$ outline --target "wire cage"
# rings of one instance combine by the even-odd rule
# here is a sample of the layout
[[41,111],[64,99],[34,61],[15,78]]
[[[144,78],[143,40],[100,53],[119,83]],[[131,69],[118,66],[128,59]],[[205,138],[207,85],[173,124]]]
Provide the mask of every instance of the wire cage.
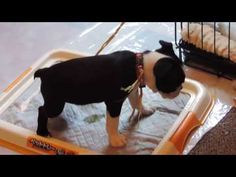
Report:
[[183,31],[183,22],[175,22],[175,43],[177,47],[179,50],[179,55],[180,59],[184,62],[185,65],[205,71],[209,73],[217,75],[219,77],[223,77],[232,80],[236,79],[236,64],[234,61],[230,60],[231,41],[231,37],[230,35],[231,31],[230,22],[228,24],[228,28],[227,43],[227,47],[226,51],[228,52],[227,57],[219,56],[216,51],[216,41],[217,37],[216,35],[217,31],[216,22],[214,22],[212,26],[213,32],[213,51],[211,52],[205,50],[203,46],[204,46],[204,40],[206,36],[204,32],[204,27],[205,23],[201,22],[185,22],[185,23],[187,30],[187,38],[188,40],[191,36],[190,29],[190,25],[192,24],[196,24],[200,25],[199,35],[200,39],[200,47],[193,44],[185,40],[183,40],[183,36],[181,36],[179,40],[177,34],[179,30]]

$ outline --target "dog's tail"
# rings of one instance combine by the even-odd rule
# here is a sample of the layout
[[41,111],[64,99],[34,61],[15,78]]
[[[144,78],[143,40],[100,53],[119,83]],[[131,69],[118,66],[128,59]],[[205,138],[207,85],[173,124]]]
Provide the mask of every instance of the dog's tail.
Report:
[[38,69],[34,74],[34,79],[38,77],[41,78],[45,73],[48,69],[49,68],[44,68],[42,69]]

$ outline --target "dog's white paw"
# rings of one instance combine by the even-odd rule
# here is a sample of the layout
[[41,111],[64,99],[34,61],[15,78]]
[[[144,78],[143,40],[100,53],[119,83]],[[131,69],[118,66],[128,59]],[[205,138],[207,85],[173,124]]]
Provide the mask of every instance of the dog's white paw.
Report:
[[121,147],[125,146],[127,142],[126,143],[126,139],[125,136],[119,133],[120,134],[110,136],[109,141],[110,141],[110,145],[113,147]]

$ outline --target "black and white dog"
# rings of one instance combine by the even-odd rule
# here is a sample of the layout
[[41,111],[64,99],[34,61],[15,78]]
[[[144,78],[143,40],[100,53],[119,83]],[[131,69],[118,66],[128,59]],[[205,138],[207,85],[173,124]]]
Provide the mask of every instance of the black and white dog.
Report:
[[[52,66],[48,68],[40,69],[36,71],[34,77],[39,77],[41,80],[41,91],[44,101],[44,105],[38,108],[38,123],[37,134],[43,136],[50,136],[47,126],[48,118],[52,118],[57,116],[62,112],[66,102],[79,105],[83,105],[92,103],[105,102],[107,110],[106,115],[107,118],[106,125],[110,145],[114,147],[120,147],[126,145],[126,138],[118,132],[119,117],[124,100],[128,97],[131,105],[134,109],[137,108],[138,90],[135,84],[142,82],[143,85],[147,85],[153,92],[157,92],[163,96],[161,97],[171,99],[177,96],[182,88],[182,84],[185,79],[185,74],[182,68],[182,63],[173,51],[172,43],[168,43],[160,40],[161,48],[155,51],[151,52],[150,51],[137,54],[130,51],[119,51],[105,55],[91,56],[82,58],[72,59]],[[153,113],[153,110],[143,107],[142,114],[149,115]],[[140,70],[143,72],[142,77],[138,74]]]

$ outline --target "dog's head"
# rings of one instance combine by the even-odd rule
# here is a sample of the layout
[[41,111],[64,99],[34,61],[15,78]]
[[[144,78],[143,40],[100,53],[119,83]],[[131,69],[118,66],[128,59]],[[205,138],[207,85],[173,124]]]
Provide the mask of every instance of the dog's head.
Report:
[[167,56],[158,60],[155,65],[153,70],[156,81],[156,87],[163,98],[167,98],[172,99],[179,95],[180,92],[182,88],[182,85],[185,79],[185,74],[182,67],[182,61],[174,54],[172,43],[169,43],[164,41],[160,41],[161,47],[161,48],[155,51],[163,54]]

